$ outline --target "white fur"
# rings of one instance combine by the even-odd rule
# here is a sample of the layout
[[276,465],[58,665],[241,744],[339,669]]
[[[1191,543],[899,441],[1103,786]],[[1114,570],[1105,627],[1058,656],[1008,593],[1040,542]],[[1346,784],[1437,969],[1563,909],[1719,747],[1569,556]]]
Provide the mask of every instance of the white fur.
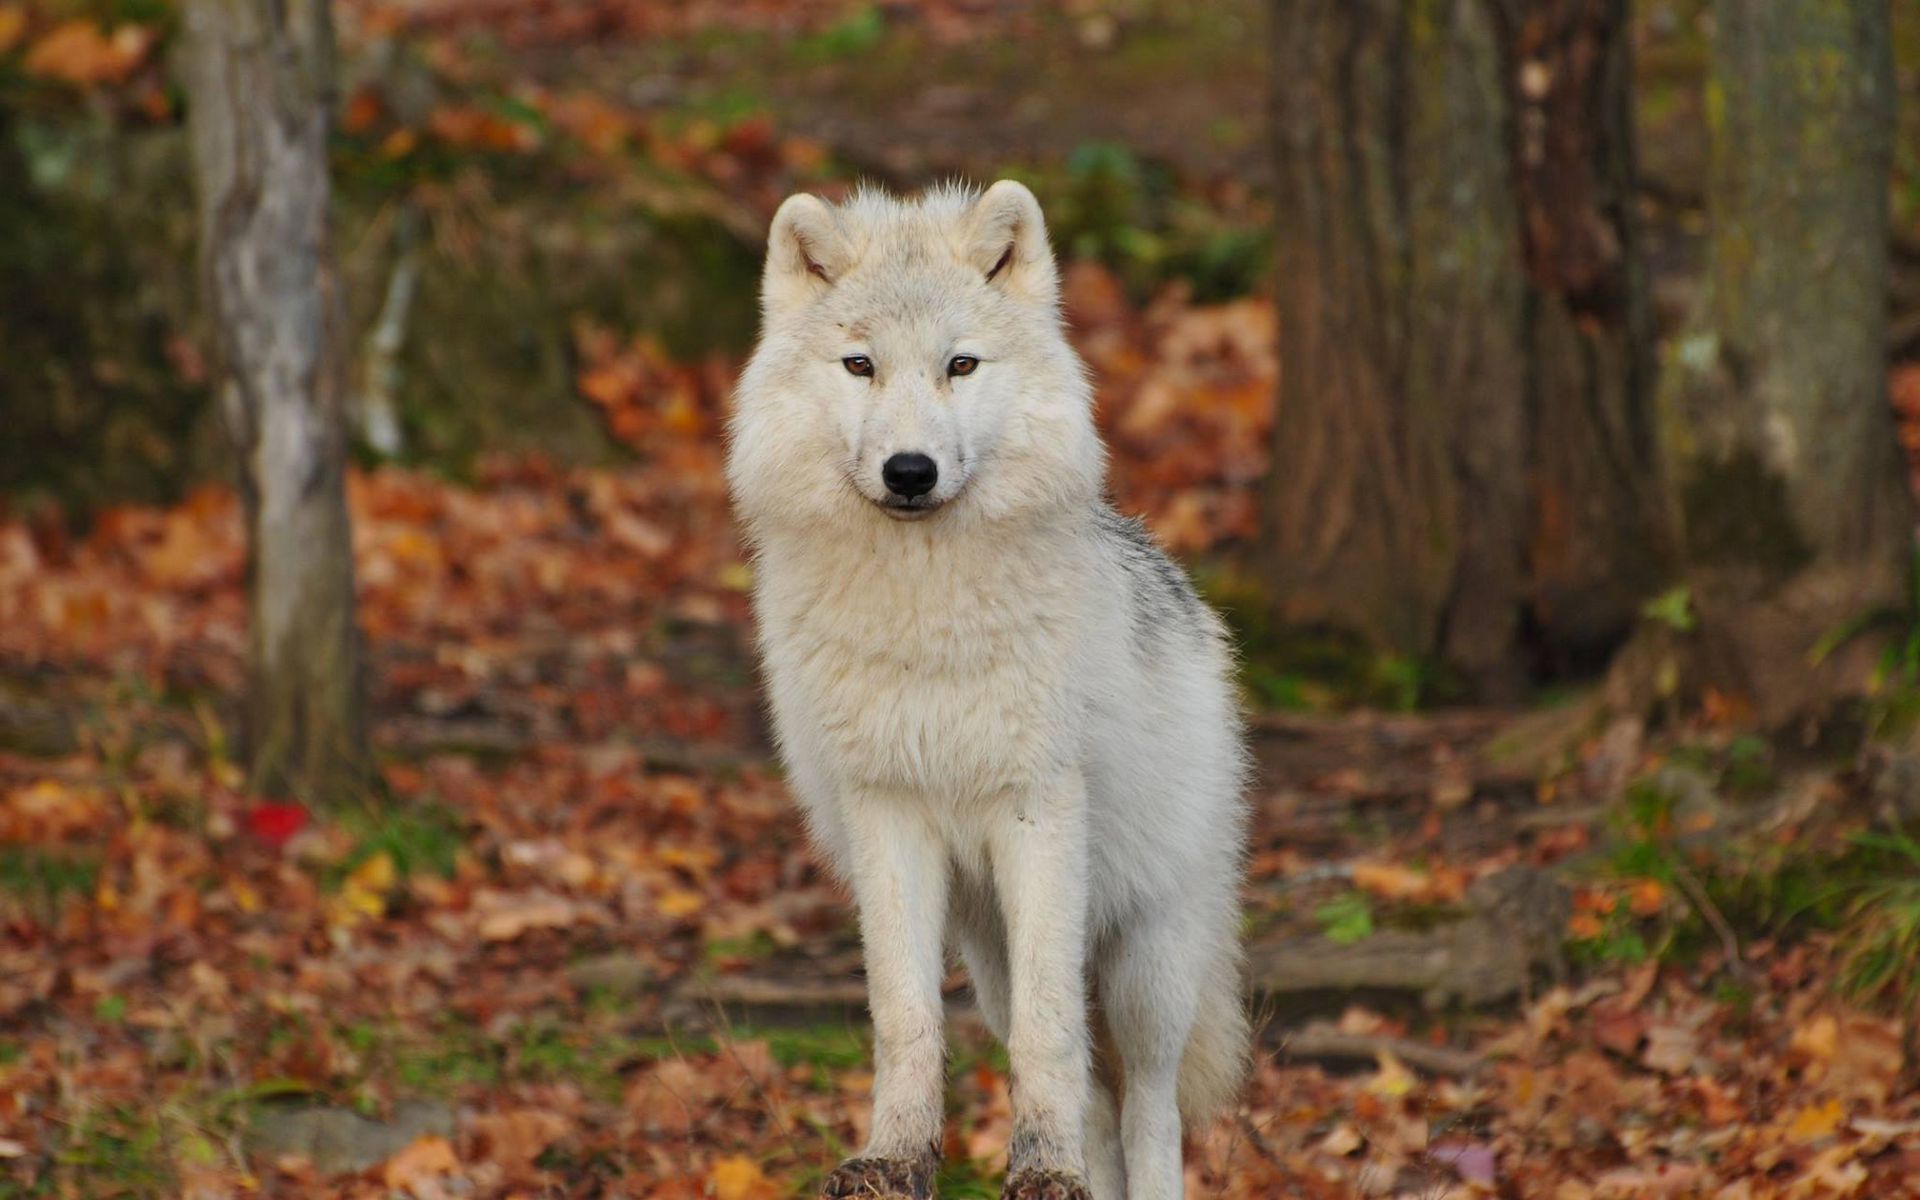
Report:
[[[1224,633],[1175,569],[1104,505],[1104,461],[1083,369],[1061,331],[1056,274],[1038,205],[1025,187],[1004,181],[982,194],[950,187],[907,202],[867,190],[840,207],[798,195],[781,207],[770,234],[761,341],[740,382],[731,427],[729,482],[755,558],[755,602],[773,713],[792,788],[825,855],[852,882],[865,947],[877,1058],[870,1159],[919,1159],[940,1143],[943,1108],[942,939],[959,946],[988,1022],[1009,1047],[1016,1123],[1008,1175],[1048,1169],[1089,1176],[1097,1200],[1161,1200],[1181,1194],[1180,1119],[1199,1120],[1230,1098],[1242,1071],[1248,1035],[1239,992],[1238,901],[1244,821],[1240,727]],[[886,510],[881,464],[904,451],[930,455],[940,471],[930,510]],[[956,353],[979,359],[972,375],[948,376]],[[1119,1061],[1094,1062],[1094,1027]],[[872,361],[870,379],[846,370],[849,354]]]

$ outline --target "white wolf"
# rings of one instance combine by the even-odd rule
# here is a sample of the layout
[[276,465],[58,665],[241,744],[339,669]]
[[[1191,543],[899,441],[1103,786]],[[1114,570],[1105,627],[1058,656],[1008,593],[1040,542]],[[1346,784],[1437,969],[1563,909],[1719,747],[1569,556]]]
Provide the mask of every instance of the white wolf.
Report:
[[1240,993],[1239,904],[1244,817],[1241,730],[1223,627],[1138,523],[1119,517],[1103,500],[1105,465],[1084,370],[1061,330],[1056,271],[1038,203],[1024,186],[1003,180],[982,193],[948,186],[909,202],[869,190],[836,207],[808,194],[789,198],[774,217],[764,278],[762,338],[739,384],[730,430],[729,483],[755,558],[755,603],[779,744],[815,839],[853,888],[865,952],[877,1057],[870,1141],[826,1179],[823,1196],[929,1196],[942,1142],[945,1071],[941,990],[947,938],[959,947],[985,1018],[1010,1054],[1014,1123],[1005,1198],[1160,1200],[1182,1194],[1181,1120],[1200,1121],[1230,1099],[1242,1076],[1249,1036]]

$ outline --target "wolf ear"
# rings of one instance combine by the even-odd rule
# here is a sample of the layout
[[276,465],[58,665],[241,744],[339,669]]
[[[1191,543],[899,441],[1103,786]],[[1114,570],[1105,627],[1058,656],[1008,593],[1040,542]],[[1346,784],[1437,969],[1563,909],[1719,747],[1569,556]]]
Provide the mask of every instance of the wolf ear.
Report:
[[1034,299],[1053,300],[1058,290],[1057,274],[1040,206],[1030,189],[1013,180],[1002,180],[993,184],[975,201],[967,216],[965,252],[969,260],[993,286]]
[[848,242],[833,212],[825,202],[810,194],[798,193],[785,200],[772,219],[762,285],[762,304],[768,311],[804,303],[829,290],[851,263]]

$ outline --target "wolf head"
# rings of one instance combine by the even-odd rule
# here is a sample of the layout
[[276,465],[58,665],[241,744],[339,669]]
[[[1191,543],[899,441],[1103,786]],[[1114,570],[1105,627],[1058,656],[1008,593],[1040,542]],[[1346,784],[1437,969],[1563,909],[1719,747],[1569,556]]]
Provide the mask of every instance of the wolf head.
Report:
[[1065,339],[1058,311],[1058,278],[1039,205],[1024,185],[1004,180],[983,192],[947,186],[910,201],[868,190],[837,206],[805,193],[788,198],[773,218],[762,288],[763,332],[735,396],[727,474],[750,531],[789,522],[983,524],[1082,510],[1101,491],[1104,465],[1082,366]]

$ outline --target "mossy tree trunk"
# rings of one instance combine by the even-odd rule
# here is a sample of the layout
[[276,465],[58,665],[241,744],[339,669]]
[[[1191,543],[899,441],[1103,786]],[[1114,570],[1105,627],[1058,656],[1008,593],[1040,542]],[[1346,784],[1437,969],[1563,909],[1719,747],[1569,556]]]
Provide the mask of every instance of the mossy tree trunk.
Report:
[[251,688],[247,728],[252,787],[325,804],[356,795],[366,781],[367,758],[349,523],[344,494],[345,438],[338,305],[330,248],[327,152],[332,106],[333,41],[327,0],[190,0],[186,7],[188,85],[204,268],[223,355],[222,408],[237,455],[250,536]]
[[1542,658],[1577,659],[1624,637],[1639,601],[1665,574],[1670,541],[1649,413],[1647,303],[1633,257],[1626,14],[1623,0],[1274,0],[1272,9],[1282,375],[1262,563],[1284,623],[1341,628],[1401,654],[1448,659],[1489,695],[1512,694]]
[[1810,655],[1821,637],[1879,608],[1901,608],[1912,554],[1913,520],[1887,397],[1890,175],[1895,102],[1889,6],[1882,0],[1717,0],[1707,104],[1710,133],[1708,261],[1702,299],[1689,330],[1677,340],[1665,376],[1693,592],[1699,615],[1706,676],[1753,699],[1764,718],[1779,719],[1862,683],[1862,656],[1841,656],[1815,672]]

